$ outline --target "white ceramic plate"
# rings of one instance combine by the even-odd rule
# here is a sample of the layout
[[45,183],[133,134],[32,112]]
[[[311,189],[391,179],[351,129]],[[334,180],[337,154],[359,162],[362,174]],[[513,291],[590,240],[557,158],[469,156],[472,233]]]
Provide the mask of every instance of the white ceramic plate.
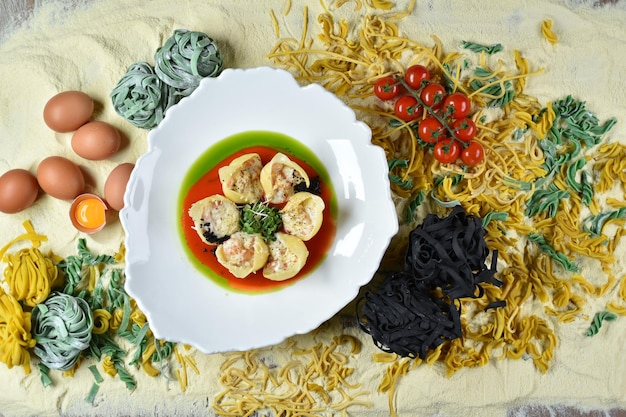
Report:
[[[371,144],[371,132],[365,124],[356,120],[354,112],[336,97],[318,85],[300,86],[288,72],[265,67],[250,69],[226,69],[218,78],[205,78],[195,92],[170,109],[162,123],[148,135],[148,152],[139,158],[129,181],[120,218],[126,233],[126,289],[148,318],[152,330],[157,338],[189,344],[206,353],[246,350],[278,343],[290,336],[310,331],[335,314],[356,296],[360,287],[371,280],[392,237],[398,229],[396,212],[390,194],[387,163],[382,149]],[[314,271],[286,288],[263,294],[248,294],[230,291],[205,276],[190,261],[178,231],[178,198],[185,175],[198,156],[214,144],[231,135],[252,130],[276,131],[295,138],[315,153],[328,172],[337,197],[338,207],[336,236],[326,257]]]

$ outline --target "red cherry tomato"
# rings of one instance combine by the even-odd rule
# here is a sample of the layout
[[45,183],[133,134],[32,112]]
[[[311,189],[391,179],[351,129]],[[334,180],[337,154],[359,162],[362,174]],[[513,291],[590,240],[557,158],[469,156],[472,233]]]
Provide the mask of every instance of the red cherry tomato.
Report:
[[455,120],[450,127],[454,130],[455,137],[464,142],[470,142],[475,136],[477,131],[477,127],[471,118],[465,117],[464,118]]
[[441,108],[444,102],[446,92],[444,87],[440,84],[436,83],[430,83],[424,87],[421,93],[420,97],[424,104],[434,109],[438,109]]
[[374,88],[374,93],[379,99],[384,100],[390,100],[394,98],[399,94],[401,85],[395,78],[391,76],[387,76],[380,79],[375,83]]
[[462,150],[460,155],[462,162],[466,165],[471,167],[475,166],[479,164],[483,161],[484,157],[484,149],[482,145],[476,141],[472,141],[469,145]]
[[450,163],[455,161],[459,157],[461,150],[459,143],[449,138],[438,141],[434,147],[434,155],[435,159],[442,163]]
[[430,80],[430,73],[428,69],[424,66],[420,65],[413,65],[408,67],[404,75],[405,82],[413,89],[416,90],[420,88],[423,80]]
[[397,117],[407,122],[414,120],[421,117],[423,111],[422,107],[418,104],[417,100],[412,96],[400,96],[395,102],[394,111]]
[[447,96],[444,101],[444,109],[446,116],[450,116],[455,119],[460,119],[465,117],[469,115],[471,107],[471,103],[469,98],[463,93],[459,92],[455,92]]
[[418,135],[420,139],[427,143],[437,143],[439,140],[447,138],[447,133],[444,127],[441,122],[434,117],[430,116],[419,122],[418,128]]

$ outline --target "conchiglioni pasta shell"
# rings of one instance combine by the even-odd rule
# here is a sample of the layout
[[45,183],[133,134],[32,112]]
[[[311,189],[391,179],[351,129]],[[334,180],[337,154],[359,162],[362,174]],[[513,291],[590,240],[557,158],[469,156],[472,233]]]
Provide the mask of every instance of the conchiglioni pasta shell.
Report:
[[[311,184],[308,176],[304,169],[285,155],[281,153],[277,153],[262,169],[260,175],[260,181],[267,201],[276,204],[285,203],[294,192],[294,187],[298,181],[304,181],[307,187]],[[296,175],[291,175],[291,178],[285,178],[284,174],[288,172]]]
[[235,203],[243,204],[252,203],[262,200],[263,191],[260,180],[260,173],[263,166],[260,156],[255,153],[249,153],[236,158],[227,166],[220,168],[218,172],[224,195]]
[[320,196],[307,192],[298,192],[290,197],[287,203],[281,211],[281,215],[284,229],[288,234],[295,236],[305,241],[307,241],[314,237],[320,229],[323,221],[323,211],[325,207],[324,201]]
[[194,228],[202,240],[209,245],[213,245],[217,244],[225,238],[240,230],[240,212],[236,204],[222,195],[216,194],[200,200],[192,204],[188,212],[194,223]]
[[275,235],[276,241],[270,241],[268,245],[269,249],[269,258],[263,270],[263,274],[265,278],[275,281],[282,281],[294,277],[304,266],[308,257],[309,252],[305,244],[300,238],[280,232]]
[[219,263],[228,269],[231,274],[238,278],[244,278],[264,267],[268,259],[269,253],[268,247],[260,234],[250,234],[243,232],[237,232],[231,236],[229,240],[218,246],[215,253]]

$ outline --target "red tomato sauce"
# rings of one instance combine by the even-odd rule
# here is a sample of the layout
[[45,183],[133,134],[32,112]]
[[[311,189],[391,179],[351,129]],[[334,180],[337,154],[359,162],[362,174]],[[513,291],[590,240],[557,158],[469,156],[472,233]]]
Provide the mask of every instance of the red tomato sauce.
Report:
[[[226,280],[226,286],[235,290],[246,292],[265,292],[279,289],[293,283],[313,271],[325,257],[333,242],[336,231],[336,223],[330,212],[331,189],[320,179],[321,196],[325,203],[322,226],[317,234],[311,239],[305,242],[309,253],[305,266],[295,277],[284,281],[274,281],[263,278],[262,269],[242,279],[235,277],[223,266],[218,262],[214,252],[216,246],[210,246],[203,242],[197,232],[192,228],[194,224],[192,218],[188,215],[188,211],[192,204],[199,200],[215,194],[223,194],[218,172],[221,167],[229,165],[235,158],[250,153],[258,153],[264,165],[276,155],[277,151],[271,148],[263,146],[253,146],[236,152],[220,162],[191,186],[183,201],[182,220],[183,232],[188,246],[192,253],[201,263],[209,268],[221,279]],[[318,176],[315,170],[305,162],[289,154],[288,157],[302,167],[311,179]],[[274,205],[280,209],[283,205]]]

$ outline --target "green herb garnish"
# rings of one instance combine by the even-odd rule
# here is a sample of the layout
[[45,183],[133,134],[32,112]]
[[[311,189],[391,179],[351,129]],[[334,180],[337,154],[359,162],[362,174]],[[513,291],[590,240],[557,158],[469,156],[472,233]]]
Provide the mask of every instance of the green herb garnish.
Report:
[[265,203],[258,202],[251,205],[249,204],[243,206],[241,214],[240,223],[242,230],[243,231],[250,234],[260,233],[265,240],[275,240],[275,233],[279,230],[282,225],[282,220],[280,212],[277,208],[272,207]]

